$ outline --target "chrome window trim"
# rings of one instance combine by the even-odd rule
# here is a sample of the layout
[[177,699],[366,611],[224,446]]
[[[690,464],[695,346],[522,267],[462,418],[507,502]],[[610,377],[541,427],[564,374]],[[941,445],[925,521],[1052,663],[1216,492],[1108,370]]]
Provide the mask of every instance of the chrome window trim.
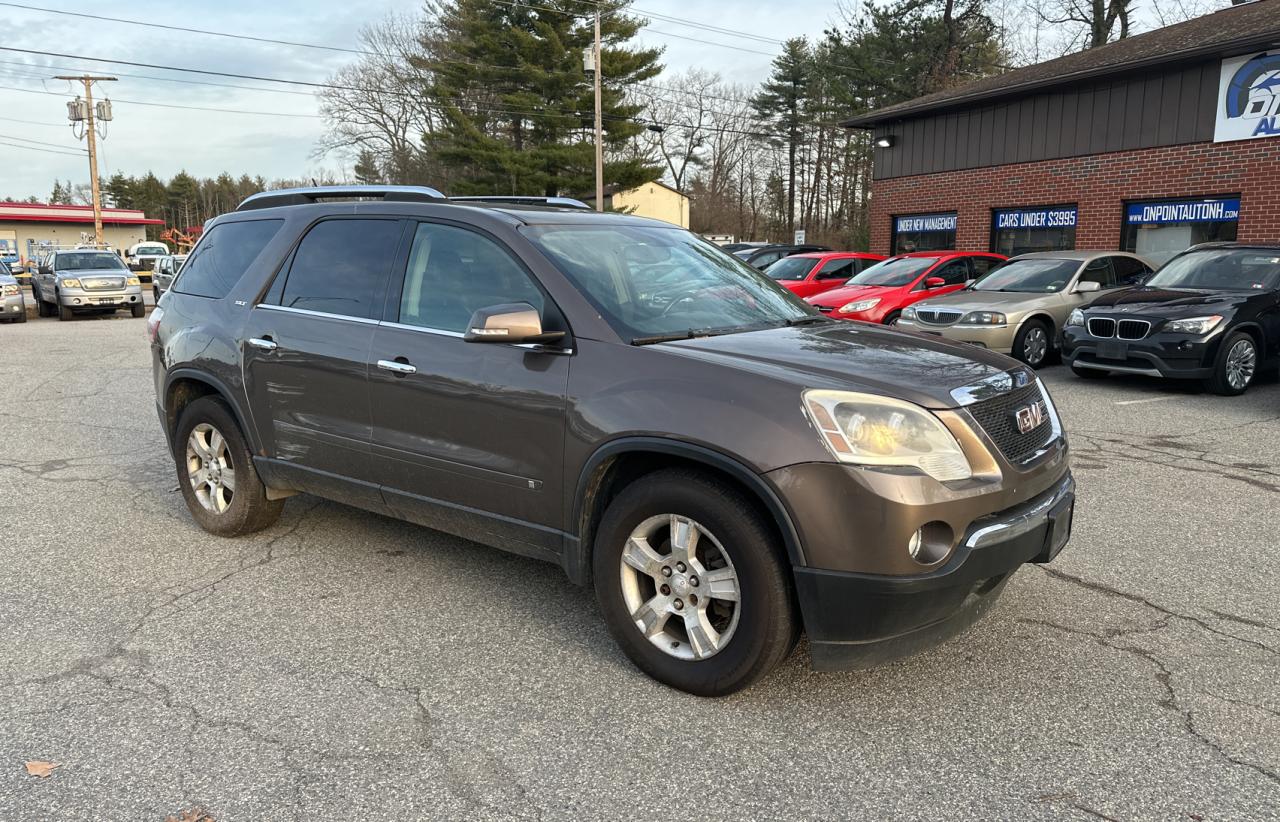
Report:
[[449,330],[401,323],[397,322],[382,321],[377,324],[385,327],[419,332],[441,336],[456,338],[464,338],[464,333]]
[[378,325],[379,321],[373,319],[348,315],[317,311],[268,303],[257,303],[254,308],[259,308],[313,317],[345,320],[360,323]]

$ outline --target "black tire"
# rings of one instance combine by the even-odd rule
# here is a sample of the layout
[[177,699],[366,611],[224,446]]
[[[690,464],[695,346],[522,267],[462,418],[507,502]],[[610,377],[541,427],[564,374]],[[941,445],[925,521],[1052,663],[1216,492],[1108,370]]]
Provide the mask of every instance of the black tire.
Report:
[[[674,688],[699,696],[718,697],[740,691],[767,674],[790,653],[800,635],[789,569],[782,548],[756,504],[728,484],[707,475],[684,469],[667,469],[650,474],[629,485],[608,505],[594,539],[593,570],[596,595],[610,632],[632,662],[651,677]],[[642,633],[633,620],[624,595],[622,555],[632,532],[647,520],[671,513],[694,520],[716,538],[736,572],[739,596],[735,626],[724,647],[703,659],[681,659],[662,649]],[[715,545],[704,535],[699,542],[698,557],[706,562],[704,553]],[[669,541],[653,547],[660,553],[669,553]],[[683,632],[682,618],[674,630]]]
[[[183,410],[174,434],[173,442],[175,466],[180,489],[194,520],[205,530],[216,535],[231,537],[252,533],[272,525],[280,515],[284,501],[266,499],[266,488],[256,470],[244,437],[232,413],[222,400],[207,395],[194,401]],[[231,469],[234,473],[235,488],[225,511],[217,512],[206,508],[197,495],[190,476],[187,461],[188,442],[193,430],[201,424],[212,426],[224,439]]]
[[[1011,353],[1013,357],[1036,369],[1050,363],[1053,350],[1052,331],[1042,320],[1028,320],[1022,324],[1014,339]],[[1033,353],[1041,350],[1039,346],[1032,346],[1029,352],[1029,342],[1034,339],[1043,341],[1043,349],[1037,358]],[[1032,336],[1038,334],[1043,336]]]
[[1107,370],[1083,367],[1072,365],[1071,370],[1077,376],[1086,379],[1101,379],[1109,377],[1111,372]]
[[74,319],[74,313],[71,308],[64,305],[58,304],[57,309],[58,319],[61,321],[68,321]]
[[25,308],[23,304],[22,309],[14,320],[14,322],[19,323],[25,323],[27,320],[27,314]]
[[[1205,382],[1206,389],[1216,394],[1224,396],[1236,396],[1244,393],[1257,377],[1259,353],[1256,342],[1252,336],[1244,332],[1237,331],[1226,338],[1220,347],[1215,361],[1213,374]],[[1247,352],[1249,364],[1248,373],[1242,384],[1237,382],[1232,373],[1232,360],[1240,352]]]
[[901,311],[891,311],[883,320],[883,324],[889,326],[895,326],[898,322],[901,315]]
[[142,318],[145,314],[145,304],[140,303],[130,305],[131,314],[133,318]]
[[37,315],[40,317],[48,317],[52,316],[51,306],[43,300],[38,295],[35,297],[37,309]]

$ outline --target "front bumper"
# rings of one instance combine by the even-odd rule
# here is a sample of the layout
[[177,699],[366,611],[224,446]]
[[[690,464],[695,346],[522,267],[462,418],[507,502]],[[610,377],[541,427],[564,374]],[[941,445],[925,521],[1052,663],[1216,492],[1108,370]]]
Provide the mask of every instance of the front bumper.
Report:
[[1063,331],[1063,354],[1065,362],[1074,367],[1170,378],[1206,379],[1212,375],[1218,351],[1225,333],[1215,332],[1207,338],[1194,338],[1184,334],[1157,333],[1143,339],[1131,341],[1095,338],[1081,326],[1070,326]]
[[1014,338],[1017,332],[1017,326],[1010,324],[998,326],[956,325],[945,326],[933,325],[904,319],[899,321],[898,327],[931,334],[955,341],[977,345],[999,353],[1008,354],[1012,351]]
[[0,319],[13,319],[25,313],[25,305],[23,296],[20,294],[0,298]]
[[89,291],[82,289],[68,289],[64,288],[59,291],[59,304],[74,309],[121,308],[144,302],[140,286],[130,286],[123,290],[101,291]]
[[1074,480],[1068,472],[1057,484],[1028,502],[974,522],[946,562],[936,570],[912,576],[895,576],[794,568],[794,576],[805,628],[810,641],[812,664],[817,671],[871,667],[936,645],[964,630],[994,605],[1009,578],[1022,564],[1049,562],[1069,540],[1075,495]]

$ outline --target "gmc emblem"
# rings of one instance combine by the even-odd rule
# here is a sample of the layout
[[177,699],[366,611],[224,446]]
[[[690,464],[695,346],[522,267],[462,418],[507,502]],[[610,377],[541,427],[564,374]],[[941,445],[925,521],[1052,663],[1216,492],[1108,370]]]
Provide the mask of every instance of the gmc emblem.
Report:
[[1045,403],[1041,400],[1016,410],[1014,414],[1020,433],[1025,434],[1029,433],[1037,428],[1046,421],[1047,417]]

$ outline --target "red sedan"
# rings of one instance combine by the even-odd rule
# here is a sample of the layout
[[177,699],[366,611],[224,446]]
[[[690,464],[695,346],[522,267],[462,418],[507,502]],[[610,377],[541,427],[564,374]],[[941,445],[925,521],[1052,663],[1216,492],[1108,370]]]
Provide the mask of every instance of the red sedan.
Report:
[[1006,260],[1004,255],[983,252],[923,251],[897,255],[870,267],[851,279],[842,287],[825,291],[806,300],[831,317],[894,325],[904,308],[920,300],[959,290]]
[[854,276],[875,263],[885,259],[883,255],[857,252],[810,252],[790,256],[777,261],[766,268],[764,273],[798,296],[806,298],[840,286]]

